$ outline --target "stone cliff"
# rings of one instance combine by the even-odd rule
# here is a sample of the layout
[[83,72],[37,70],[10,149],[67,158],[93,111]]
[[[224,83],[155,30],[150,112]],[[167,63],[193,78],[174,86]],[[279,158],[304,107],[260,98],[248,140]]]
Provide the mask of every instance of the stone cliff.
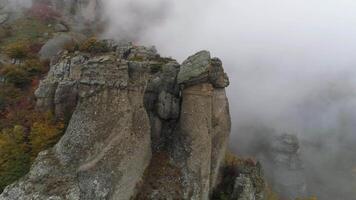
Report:
[[58,200],[63,199],[84,200],[111,199],[115,200],[142,199],[211,199],[214,191],[228,182],[231,187],[231,199],[241,199],[245,200],[262,199],[263,183],[256,176],[261,178],[260,169],[256,163],[249,163],[241,170],[234,169],[233,175],[225,174],[227,167],[225,159],[230,131],[230,121],[229,106],[225,91],[229,81],[218,58],[211,58],[210,52],[202,51],[190,57],[181,64],[170,58],[162,58],[154,48],[135,46],[129,43],[121,44],[108,40],[97,42],[102,47],[100,52],[91,53],[62,51],[52,60],[50,71],[36,91],[38,109],[53,112],[57,117],[69,119],[69,123],[65,133],[59,142],[52,148],[39,154],[29,173],[19,181],[7,187],[0,196],[1,200],[23,199]]

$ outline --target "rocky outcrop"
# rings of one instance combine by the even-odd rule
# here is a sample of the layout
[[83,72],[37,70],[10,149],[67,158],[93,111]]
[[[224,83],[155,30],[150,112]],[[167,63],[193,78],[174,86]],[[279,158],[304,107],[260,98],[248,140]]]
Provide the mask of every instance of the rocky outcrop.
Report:
[[[223,169],[230,130],[230,118],[228,102],[225,91],[229,82],[219,59],[210,57],[210,53],[204,50],[190,57],[180,65],[173,59],[160,57],[154,47],[137,47],[129,43],[121,44],[109,40],[100,42],[100,46],[105,47],[105,51],[87,53],[81,52],[70,53],[65,51],[52,58],[51,69],[36,91],[38,109],[53,112],[57,118],[67,118],[69,122],[66,132],[58,143],[51,149],[40,153],[29,174],[16,183],[7,187],[0,196],[0,200],[25,199],[68,199],[72,200],[111,199],[115,200],[138,199],[190,199],[203,200],[210,199],[213,191],[224,179]],[[256,182],[250,172],[245,176],[236,176],[236,199],[240,199],[240,193],[256,196]]]
[[[180,144],[184,144],[176,150],[182,155],[184,165],[183,167],[187,184],[185,188],[185,197],[189,199],[207,199],[211,193],[211,189],[215,187],[225,153],[230,130],[230,119],[228,103],[224,89],[228,84],[227,76],[223,71],[221,63],[216,64],[218,59],[211,59],[210,53],[206,51],[202,51],[190,57],[182,64],[180,72],[178,75],[178,83],[182,85],[182,105],[179,126],[180,135],[179,136]],[[224,84],[220,84],[220,80],[224,80]],[[183,146],[183,150],[179,149]]]
[[213,194],[212,199],[220,200],[224,199],[235,200],[262,200],[266,199],[265,192],[266,188],[266,184],[263,176],[261,164],[250,159],[240,159],[233,155],[228,153],[226,159],[222,168],[222,176],[221,180],[215,189]]
[[300,149],[299,142],[298,138],[294,135],[290,134],[282,134],[274,136],[269,139],[267,148],[264,153],[262,160],[265,170],[269,172],[268,176],[271,183],[275,191],[283,197],[290,199],[294,199],[300,197],[305,196],[307,191],[306,175],[304,169],[303,163],[300,157]]
[[143,103],[148,77],[145,71],[145,66],[135,69],[130,62],[123,60],[118,60],[113,51],[104,55],[90,56],[80,53],[74,55],[63,53],[57,63],[53,65],[47,77],[41,84],[36,93],[39,99],[38,106],[43,109],[55,110],[56,115],[62,115],[66,108],[75,108],[66,132],[57,145],[52,149],[42,153],[37,160],[29,174],[22,181],[7,188],[2,195],[0,199],[128,199],[135,194],[136,185],[141,179],[144,171],[150,162],[151,156],[150,122]]

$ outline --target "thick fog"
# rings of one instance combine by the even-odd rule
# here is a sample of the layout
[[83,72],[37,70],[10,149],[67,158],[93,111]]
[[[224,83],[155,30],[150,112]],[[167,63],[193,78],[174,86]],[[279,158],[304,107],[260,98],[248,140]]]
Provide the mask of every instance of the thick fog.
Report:
[[0,0],[0,6],[1,10],[3,8],[11,10],[16,9],[27,8],[31,6],[32,4],[32,0]]
[[131,34],[136,42],[156,46],[163,55],[175,57],[181,61],[198,50],[207,49],[214,55],[222,59],[231,79],[231,85],[228,90],[233,124],[231,149],[245,156],[253,156],[263,150],[259,144],[265,135],[284,132],[298,135],[301,142],[301,154],[305,165],[309,194],[316,194],[321,199],[356,199],[351,192],[356,190],[355,177],[351,176],[352,169],[356,167],[356,88],[356,2],[351,0],[248,0],[214,0],[173,0],[169,1],[157,0],[152,1],[136,0],[124,1],[112,0],[103,2],[112,23],[106,36],[121,38]]

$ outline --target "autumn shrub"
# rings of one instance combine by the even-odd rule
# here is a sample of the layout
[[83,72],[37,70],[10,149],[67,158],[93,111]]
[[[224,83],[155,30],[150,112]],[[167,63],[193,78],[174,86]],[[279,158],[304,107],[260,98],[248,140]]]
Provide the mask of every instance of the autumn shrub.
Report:
[[239,174],[237,168],[243,161],[230,152],[227,152],[225,156],[224,164],[222,168],[222,181],[213,192],[213,199],[220,200],[228,200],[232,199],[230,197],[233,192],[236,178]]
[[69,42],[64,45],[63,49],[69,51],[67,52],[71,52],[71,53],[79,50],[80,48],[78,43],[73,40]]
[[49,148],[53,146],[59,139],[61,135],[64,128],[64,124],[61,122],[56,122],[53,118],[52,116],[47,114],[46,117],[33,123],[31,127],[30,137],[29,137],[31,145],[32,152],[31,153],[33,158],[35,158],[39,152]]
[[8,185],[15,181],[27,173],[29,169],[30,165],[30,155],[26,152],[28,152],[28,147],[25,142],[25,128],[19,125],[17,125],[12,128],[3,130],[0,133],[0,178],[1,176],[0,183],[0,193]]
[[94,37],[90,37],[92,38],[89,38],[79,45],[79,50],[84,52],[93,53],[104,53],[109,51],[110,50],[106,43],[101,41],[99,41]]
[[10,37],[12,35],[12,31],[10,26],[0,26],[0,41],[1,41],[6,38]]
[[4,48],[4,52],[11,58],[16,59],[23,59],[27,57],[29,55],[30,51],[28,42],[24,41],[17,41],[19,42],[15,42],[8,45]]
[[21,90],[11,85],[0,84],[0,111],[4,110],[7,106],[12,105],[20,100],[22,94]]
[[24,71],[25,69],[29,76],[34,76],[39,75],[45,72],[46,70],[46,64],[42,62],[38,59],[37,58],[33,58],[33,59],[26,60],[23,66],[24,69]]
[[306,198],[298,198],[295,200],[316,200],[319,198],[315,197],[310,197]]
[[38,54],[40,51],[43,45],[42,43],[33,43],[29,45],[29,53],[32,54]]
[[[0,133],[0,193],[8,185],[17,180],[28,172],[31,165],[37,156],[38,153],[51,147],[58,141],[63,132],[63,122],[54,120],[54,119],[50,113],[39,113],[29,110],[28,111],[27,115],[23,115],[24,121],[15,121],[13,127],[9,128],[4,128]],[[18,125],[24,123],[26,121],[30,125]]]
[[31,83],[31,80],[26,70],[25,70],[21,67],[14,65],[8,65],[1,70],[0,75],[2,75],[4,78],[6,83],[15,85],[15,86],[19,88],[23,88]]

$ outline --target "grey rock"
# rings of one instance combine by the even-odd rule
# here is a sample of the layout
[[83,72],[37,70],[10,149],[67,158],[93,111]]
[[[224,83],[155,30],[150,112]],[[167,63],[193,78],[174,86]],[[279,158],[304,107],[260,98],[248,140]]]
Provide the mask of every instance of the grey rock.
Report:
[[250,178],[242,174],[243,175],[241,175],[235,179],[234,192],[233,197],[231,198],[238,200],[256,200],[256,192],[252,182]]
[[188,86],[203,83],[210,83],[216,88],[226,88],[229,84],[229,79],[222,66],[222,62],[217,58],[211,58],[209,51],[201,51],[185,60],[182,65],[178,77],[178,84],[183,84],[181,85]]
[[58,118],[68,118],[74,110],[77,104],[78,94],[78,82],[74,81],[64,81],[59,83],[56,89],[53,101],[54,101],[55,113]]
[[167,120],[170,119],[177,119],[179,116],[179,111],[180,107],[179,104],[180,102],[178,98],[177,98],[173,95],[164,91],[162,91],[158,97],[157,110],[158,115],[163,119]]
[[9,14],[7,13],[3,13],[1,14],[0,15],[0,24],[1,24],[5,23],[8,19],[9,18]]
[[231,126],[228,104],[224,89],[216,89],[209,83],[204,83],[184,88],[182,92],[182,104],[179,124],[180,136],[180,140],[179,144],[183,144],[183,150],[180,146],[175,151],[183,151],[177,155],[184,154],[176,161],[185,163],[183,167],[185,176],[185,182],[188,183],[184,186],[185,192],[185,198],[190,199],[208,199],[208,196],[218,183],[218,177],[220,176],[222,164],[224,160]]
[[210,52],[206,51],[202,51],[190,57],[182,63],[180,73],[179,71],[178,78],[178,84],[189,84],[203,82],[208,80],[210,65],[211,55],[210,57]]
[[57,23],[54,27],[54,30],[57,32],[68,32],[69,30],[67,26],[61,23]]
[[266,170],[270,171],[269,178],[276,192],[285,198],[294,199],[298,197],[305,196],[307,191],[306,176],[304,169],[303,161],[301,160],[299,150],[300,150],[299,141],[295,135],[291,134],[281,134],[271,138],[268,144],[270,150],[264,153],[266,154],[263,159],[263,163]]
[[151,159],[151,147],[150,122],[143,104],[145,89],[149,77],[145,69],[149,68],[143,64],[135,64],[131,69],[127,62],[119,61],[111,51],[106,54],[85,58],[85,54],[61,54],[58,62],[53,64],[46,78],[41,83],[35,94],[38,99],[38,107],[43,109],[54,110],[58,117],[69,110],[74,109],[67,129],[64,135],[54,148],[40,155],[29,174],[17,183],[8,187],[0,197],[0,199],[12,199],[13,193],[17,199],[78,199],[130,199],[136,192],[136,186],[142,178],[143,174]]
[[212,144],[211,136],[212,128],[212,103],[213,87],[209,84],[201,84],[199,85],[192,86],[183,90],[182,99],[183,97],[180,119],[180,124],[181,144],[184,144],[183,149],[185,157],[181,157],[183,165],[186,185],[184,186],[185,199],[208,199],[210,191],[211,154]]
[[215,188],[219,182],[219,177],[221,174],[221,170],[225,157],[227,150],[229,140],[229,136],[231,131],[231,124],[229,108],[229,103],[227,98],[225,89],[221,88],[216,88],[213,93],[212,106],[213,110],[212,123],[212,131],[211,136],[212,140],[211,159],[211,166],[210,187],[212,191]]
[[[162,196],[173,199],[208,199],[215,187],[219,184],[231,126],[228,102],[225,91],[226,81],[219,78],[224,77],[221,62],[210,58],[209,52],[201,52],[191,57],[184,63],[186,70],[180,70],[179,64],[174,60],[161,58],[153,47],[140,47],[108,41],[102,41],[110,46],[108,51],[95,55],[80,52],[70,53],[61,51],[51,62],[51,67],[46,78],[42,81],[35,93],[38,109],[54,112],[57,117],[62,118],[68,116],[70,121],[64,135],[53,148],[41,153],[27,175],[17,182],[7,187],[0,196],[0,200],[25,199],[64,199],[79,200],[114,199],[127,200],[135,197],[141,185],[151,184],[151,180],[145,180],[144,174],[150,173],[158,177],[161,172],[145,171],[151,160],[152,154],[160,158],[160,151],[165,153],[167,162],[177,181],[172,182],[183,193],[176,193],[174,189],[156,188],[146,192],[152,197]],[[179,86],[178,81],[180,73],[183,78],[184,89]],[[158,180],[170,179],[172,174]],[[160,163],[153,163],[164,171]],[[215,73],[209,73],[216,67]],[[254,179],[250,177],[252,184]]]
[[210,81],[216,89],[217,88],[224,88],[228,86],[230,84],[229,79],[227,75],[224,71],[221,60],[217,58],[213,58],[211,61],[211,68],[209,76]]

